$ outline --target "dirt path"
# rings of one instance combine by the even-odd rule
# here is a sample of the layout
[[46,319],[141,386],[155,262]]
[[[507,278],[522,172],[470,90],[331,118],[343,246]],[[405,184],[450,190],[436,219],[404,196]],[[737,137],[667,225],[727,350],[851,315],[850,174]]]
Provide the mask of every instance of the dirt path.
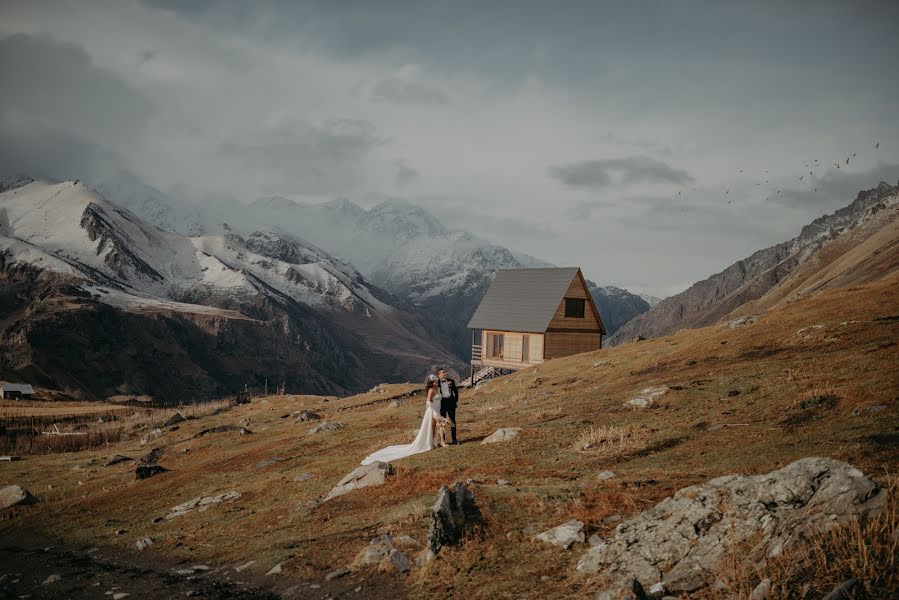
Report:
[[303,582],[282,580],[272,587],[262,585],[251,577],[244,577],[231,566],[189,570],[197,564],[168,565],[164,560],[154,560],[153,566],[137,563],[132,556],[124,556],[111,549],[91,548],[72,548],[28,530],[14,529],[0,532],[0,599],[55,599],[152,600],[184,597],[218,600],[254,600],[352,598],[398,598],[404,595],[401,587],[386,580],[362,582],[349,577],[331,582]]

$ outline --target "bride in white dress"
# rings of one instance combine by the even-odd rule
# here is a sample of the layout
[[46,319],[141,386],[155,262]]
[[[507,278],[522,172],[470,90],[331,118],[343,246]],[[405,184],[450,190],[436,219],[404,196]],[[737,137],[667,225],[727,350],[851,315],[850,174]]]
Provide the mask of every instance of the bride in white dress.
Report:
[[402,458],[431,450],[435,447],[435,437],[436,419],[440,414],[440,403],[442,398],[439,391],[437,377],[433,374],[428,377],[426,386],[427,396],[422,423],[415,439],[411,444],[388,446],[366,457],[361,464],[366,465],[377,461],[390,462]]

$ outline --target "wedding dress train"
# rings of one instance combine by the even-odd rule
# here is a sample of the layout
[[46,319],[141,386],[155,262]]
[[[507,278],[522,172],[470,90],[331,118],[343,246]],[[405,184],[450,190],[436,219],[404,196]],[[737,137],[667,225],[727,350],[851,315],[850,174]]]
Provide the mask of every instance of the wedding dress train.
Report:
[[435,438],[432,426],[432,420],[440,415],[440,407],[441,397],[439,393],[435,393],[430,403],[427,404],[419,431],[411,444],[388,446],[366,457],[361,464],[366,465],[379,461],[384,462],[389,462],[433,449],[435,445]]

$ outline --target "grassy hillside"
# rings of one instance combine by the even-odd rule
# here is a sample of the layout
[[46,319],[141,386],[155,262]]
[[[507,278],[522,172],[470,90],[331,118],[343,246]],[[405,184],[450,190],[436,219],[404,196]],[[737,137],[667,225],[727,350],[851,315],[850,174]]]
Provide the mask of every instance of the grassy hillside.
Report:
[[[680,488],[728,473],[764,473],[804,456],[828,456],[852,463],[880,482],[899,469],[899,274],[874,283],[832,290],[771,310],[752,324],[732,329],[719,325],[553,361],[504,378],[462,395],[459,416],[461,445],[397,461],[397,473],[386,485],[354,492],[315,507],[308,502],[326,493],[367,454],[385,445],[410,441],[424,405],[421,395],[405,399],[394,409],[386,400],[415,386],[384,386],[384,390],[342,399],[309,396],[273,397],[179,424],[179,428],[140,447],[141,429],[127,440],[101,449],[29,457],[0,467],[0,479],[30,488],[42,502],[7,514],[1,525],[4,532],[26,527],[80,546],[133,548],[136,540],[150,535],[157,542],[139,556],[167,565],[184,562],[235,566],[255,560],[239,577],[303,594],[360,597],[352,590],[363,585],[366,597],[592,597],[599,584],[573,568],[585,545],[567,551],[533,540],[533,535],[575,517],[603,536],[615,527],[604,518],[641,512]],[[488,524],[483,538],[440,553],[439,559],[407,576],[360,572],[326,583],[325,574],[345,565],[375,536],[388,531],[425,541],[428,510],[440,485],[470,478],[478,481],[473,487]],[[133,464],[103,465],[113,453],[139,457],[155,447],[163,448],[159,463],[172,471],[135,482]],[[162,523],[152,523],[182,501],[236,489],[242,497]],[[346,427],[310,435],[311,423],[295,423],[289,413],[310,409]],[[666,384],[671,390],[647,410],[627,408],[622,404],[645,387]],[[500,427],[523,427],[520,438],[504,444],[480,445],[479,441]],[[233,431],[193,439],[201,429],[243,422],[254,434],[239,436]],[[854,409],[880,404],[888,407],[878,414],[854,416]],[[609,468],[618,476],[602,483],[594,475]],[[283,563],[283,575],[263,575],[276,563]],[[284,458],[264,467],[262,460]]]

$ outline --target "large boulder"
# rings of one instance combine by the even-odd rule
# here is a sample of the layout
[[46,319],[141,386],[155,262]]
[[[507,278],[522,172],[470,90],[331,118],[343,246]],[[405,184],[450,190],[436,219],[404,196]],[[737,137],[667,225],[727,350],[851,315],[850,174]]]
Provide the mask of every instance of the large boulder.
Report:
[[666,394],[670,390],[669,386],[662,386],[650,387],[646,388],[625,403],[625,406],[637,408],[648,408],[655,404],[656,399]]
[[342,479],[329,493],[323,500],[326,501],[358,489],[374,486],[379,486],[385,483],[388,476],[393,474],[395,470],[391,464],[378,461],[358,467]]
[[742,544],[752,544],[748,556],[755,560],[781,554],[786,547],[802,539],[807,533],[852,517],[865,517],[874,515],[884,503],[885,492],[862,472],[847,464],[827,458],[800,459],[781,469],[759,476],[726,476],[680,490],[654,507],[620,524],[610,539],[589,549],[578,562],[577,570],[590,573],[601,572],[613,582],[612,589],[626,589],[634,579],[649,584],[660,582],[671,592],[692,592],[713,577],[725,555]]
[[456,545],[467,535],[479,529],[483,524],[483,519],[479,509],[476,504],[474,494],[462,483],[456,482],[452,488],[443,485],[439,492],[431,513],[432,520],[428,537],[427,546],[432,552],[437,553],[441,547]]
[[558,546],[567,550],[576,542],[582,543],[585,541],[584,526],[583,522],[576,520],[572,520],[563,524],[546,531],[536,536],[536,539]]
[[515,428],[503,428],[499,429],[489,436],[483,439],[481,443],[486,444],[496,443],[509,441],[517,437],[521,433],[521,428],[513,427]]
[[38,501],[28,490],[17,485],[9,485],[0,489],[0,509],[6,509],[18,505],[24,505],[33,504]]

